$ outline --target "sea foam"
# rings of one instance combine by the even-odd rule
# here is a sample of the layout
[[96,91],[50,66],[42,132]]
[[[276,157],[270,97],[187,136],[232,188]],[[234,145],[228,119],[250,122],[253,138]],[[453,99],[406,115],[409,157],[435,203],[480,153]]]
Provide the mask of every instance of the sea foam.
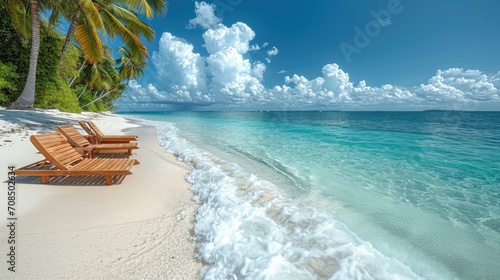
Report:
[[202,204],[197,212],[194,234],[198,244],[199,256],[206,264],[201,273],[204,279],[389,279],[420,279],[410,268],[398,260],[384,255],[377,250],[368,242],[362,240],[344,224],[330,214],[321,211],[312,206],[290,198],[280,192],[273,184],[245,171],[238,165],[224,161],[209,153],[202,151],[178,135],[178,130],[172,123],[152,122],[157,128],[158,140],[165,149],[177,155],[179,160],[189,164],[193,167],[187,178],[192,185],[196,200]]

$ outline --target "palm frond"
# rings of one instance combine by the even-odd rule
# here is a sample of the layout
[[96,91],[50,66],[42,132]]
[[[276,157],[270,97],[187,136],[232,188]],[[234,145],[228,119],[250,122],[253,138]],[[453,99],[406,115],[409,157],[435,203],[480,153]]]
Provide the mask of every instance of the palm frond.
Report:
[[124,8],[117,5],[108,5],[106,9],[102,11],[110,14],[115,18],[121,22],[122,22],[124,26],[140,36],[145,36],[143,37],[150,41],[154,38],[155,33],[153,29],[146,23],[140,20],[135,14],[128,10]]
[[106,29],[102,19],[99,13],[99,6],[97,2],[93,2],[92,0],[76,0],[78,4],[78,5],[89,20],[91,20],[96,27],[97,29],[102,30],[104,37],[106,34]]
[[114,35],[119,35],[124,42],[130,49],[130,51],[139,54],[143,57],[150,56],[145,46],[137,35],[126,27],[122,22],[115,17],[115,16],[108,12],[103,10],[102,12],[102,16],[107,23],[108,30],[110,37],[114,37]]
[[60,16],[61,18],[61,14],[60,10],[56,9],[54,9],[51,14],[48,21],[48,25],[50,29],[53,29],[59,22]]
[[103,57],[103,47],[102,42],[97,29],[93,22],[84,17],[82,17],[76,27],[75,37],[80,46],[84,53],[84,58],[91,63],[94,64],[100,61]]
[[23,39],[27,40],[31,40],[32,24],[31,17],[29,9],[29,5],[25,5],[26,1],[16,0],[8,0],[6,7],[9,14],[11,18],[12,23],[17,32]]
[[128,0],[130,1],[125,1],[128,5],[131,8],[137,11],[138,13],[146,15],[147,18],[151,18],[155,15],[153,14],[164,15],[167,11],[167,1],[163,0]]

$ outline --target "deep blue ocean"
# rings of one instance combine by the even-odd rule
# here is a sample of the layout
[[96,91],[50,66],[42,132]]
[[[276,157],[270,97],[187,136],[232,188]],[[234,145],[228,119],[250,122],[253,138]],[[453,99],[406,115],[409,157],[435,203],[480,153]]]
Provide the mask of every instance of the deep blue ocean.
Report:
[[500,279],[500,112],[474,112],[429,111],[425,112],[177,112],[134,114],[156,126],[160,143],[193,168],[187,178],[193,185],[196,200],[202,202],[196,217],[195,233],[199,246],[199,255],[206,264],[202,274],[206,279]]

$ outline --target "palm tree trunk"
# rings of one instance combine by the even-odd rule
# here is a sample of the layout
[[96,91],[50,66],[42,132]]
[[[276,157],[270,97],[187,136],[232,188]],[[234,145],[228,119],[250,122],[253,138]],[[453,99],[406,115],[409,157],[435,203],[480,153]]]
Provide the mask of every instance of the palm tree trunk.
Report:
[[80,98],[83,94],[87,88],[89,83],[87,82],[84,88],[78,96],[77,98],[80,99]]
[[39,8],[38,4],[38,0],[30,0],[31,7],[32,27],[32,37],[31,44],[30,63],[26,83],[21,95],[18,98],[18,99],[9,106],[9,109],[33,109],[34,105],[35,94],[36,76],[37,62],[39,53],[40,45],[40,21],[38,12]]
[[75,33],[76,27],[77,23],[78,25],[79,14],[80,16],[79,10],[76,10],[73,18],[66,36],[65,42],[62,48],[60,59],[60,63],[63,63],[63,60],[68,47]]
[[99,97],[93,100],[93,101],[82,106],[80,107],[83,108],[96,102],[101,99],[105,97],[110,93],[114,91],[114,89],[113,89],[109,91],[104,94],[103,94]]
[[[78,74],[78,76],[74,76],[69,85],[68,88],[72,88],[71,87],[74,82],[79,76]],[[81,66],[78,71],[79,75],[85,65],[86,64],[86,60],[84,60]]]

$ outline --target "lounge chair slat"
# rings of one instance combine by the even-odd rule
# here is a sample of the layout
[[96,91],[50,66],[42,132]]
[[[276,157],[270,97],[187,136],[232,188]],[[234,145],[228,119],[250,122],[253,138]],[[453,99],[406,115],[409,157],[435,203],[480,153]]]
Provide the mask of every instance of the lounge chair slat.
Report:
[[62,161],[61,162],[65,165],[70,165],[74,163],[82,160],[82,156],[72,155],[67,157]]
[[101,149],[128,149],[132,148],[133,149],[138,148],[137,145],[137,143],[122,143],[120,144],[98,144],[93,146],[94,148]]
[[116,166],[117,171],[118,170],[123,169],[129,170],[131,167],[131,166],[128,162],[123,161],[121,164],[122,165]]
[[89,126],[94,132],[94,133],[100,137],[103,137],[104,136],[104,132],[103,134],[99,129],[94,123],[89,121],[90,122],[87,122]]
[[84,137],[72,126],[58,126],[57,128],[59,132],[60,132],[65,136],[69,143],[70,143],[74,146],[81,147],[86,147],[92,144]]
[[109,165],[108,169],[111,170],[116,170],[123,169],[124,164],[125,166],[126,161],[124,160],[120,160],[116,161],[114,162],[116,163]]
[[129,169],[118,170],[111,170],[113,171],[105,170],[99,171],[77,170],[76,171],[70,170],[28,170],[18,169],[15,171],[16,175],[25,176],[83,176],[94,176],[117,175],[131,175],[132,173]]
[[109,159],[102,159],[101,161],[97,161],[88,169],[99,171],[104,171],[106,166],[109,164]]
[[98,160],[93,160],[88,162],[87,165],[79,167],[80,168],[84,168],[90,170],[100,170],[102,166],[104,166],[108,163],[108,159],[100,159]]
[[118,162],[118,164],[112,168],[114,169],[112,170],[130,170],[131,168],[134,164],[134,160],[132,159],[123,159],[122,161]]
[[138,137],[137,135],[105,135],[93,122],[89,121],[88,120],[87,124],[94,134],[94,135],[98,136],[100,144],[101,143],[114,143],[112,142],[119,143],[124,143],[132,141],[136,141]]
[[59,147],[62,142],[59,141],[45,142],[40,141],[40,143],[44,145],[47,149],[51,149],[55,147]]
[[47,149],[48,152],[52,154],[54,158],[61,162],[61,164],[66,165],[82,158],[82,156],[71,147],[72,146],[65,144],[67,145],[60,145],[56,147],[52,147],[52,149]]
[[95,162],[91,160],[84,160],[82,162],[71,167],[70,170],[74,171],[75,170],[90,170],[89,166],[92,166],[90,165],[95,164]]
[[88,127],[87,123],[86,123],[82,121],[78,121],[78,122],[80,125],[84,130],[87,134],[94,136],[96,134]]

